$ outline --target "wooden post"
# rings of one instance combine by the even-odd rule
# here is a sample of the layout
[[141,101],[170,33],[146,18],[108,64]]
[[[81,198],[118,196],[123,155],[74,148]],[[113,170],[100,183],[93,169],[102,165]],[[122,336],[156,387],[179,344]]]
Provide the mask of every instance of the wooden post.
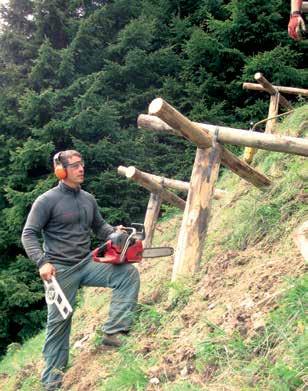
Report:
[[[212,137],[204,131],[197,125],[184,116],[161,98],[157,98],[150,103],[149,110],[149,114],[158,116],[170,126],[175,129],[179,130],[182,134],[193,142],[200,148],[209,148],[212,144]],[[270,185],[271,181],[264,175],[255,170],[246,163],[238,158],[232,153],[223,147],[219,146],[221,149],[221,162],[235,173],[244,179],[256,186],[256,187],[263,188]]]
[[207,149],[197,149],[195,160],[192,172],[189,191],[178,240],[172,276],[172,281],[176,280],[181,276],[192,276],[199,268],[201,258],[207,229],[210,217],[210,207],[215,184],[217,179],[220,165],[221,155],[221,149],[216,147]]
[[132,166],[126,168],[122,166],[117,168],[119,173],[120,173],[125,171],[125,175],[128,179],[132,179],[140,185],[148,190],[152,193],[160,194],[163,200],[183,210],[185,209],[185,201],[179,197],[175,194],[167,190],[159,183],[155,180],[144,174],[143,172]]
[[[274,95],[278,92],[270,82],[259,72],[257,72],[254,77],[257,82],[262,85],[262,86],[269,94]],[[284,96],[280,95],[279,96],[279,104],[285,108],[289,110],[292,109],[292,105],[289,102]]]
[[[194,123],[200,126],[204,132],[212,136],[213,136],[217,128],[219,132],[217,138],[219,142],[236,145],[254,147],[260,149],[293,154],[304,156],[308,156],[308,140],[303,138],[285,136],[268,134],[258,132],[254,132],[246,130],[200,123]],[[184,137],[180,131],[174,129],[158,117],[144,114],[140,114],[138,117],[138,127],[159,132],[165,132],[182,137]]]
[[265,133],[273,133],[274,128],[276,123],[276,118],[271,118],[278,115],[279,105],[280,94],[278,91],[275,95],[271,95],[270,97],[270,101],[268,115],[269,120],[266,122]]
[[145,239],[143,243],[144,248],[151,247],[155,229],[157,222],[160,210],[160,207],[162,202],[162,198],[160,194],[151,193],[147,208],[147,209],[144,222],[145,230]]

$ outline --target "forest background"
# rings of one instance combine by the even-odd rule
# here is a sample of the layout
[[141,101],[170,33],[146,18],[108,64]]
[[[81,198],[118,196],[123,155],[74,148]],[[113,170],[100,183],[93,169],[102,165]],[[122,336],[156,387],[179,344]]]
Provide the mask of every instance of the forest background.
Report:
[[[255,72],[260,71],[274,84],[307,88],[308,72],[303,65],[308,63],[307,47],[288,38],[289,2],[284,0],[113,0],[10,0],[1,9],[2,26],[0,36],[0,251],[0,357],[11,342],[20,342],[38,332],[44,324],[46,316],[42,285],[35,266],[26,257],[20,242],[21,231],[32,203],[36,197],[56,184],[52,169],[52,156],[58,151],[71,148],[79,150],[83,154],[86,164],[86,180],[83,188],[96,196],[104,218],[112,224],[142,221],[149,196],[146,192],[117,175],[117,165],[134,165],[143,170],[182,180],[189,180],[195,149],[187,141],[136,129],[136,119],[139,113],[145,112],[152,99],[160,95],[193,120],[244,128],[267,116],[268,95],[243,91],[241,82],[252,81]],[[233,148],[237,155],[242,151],[238,148]]]

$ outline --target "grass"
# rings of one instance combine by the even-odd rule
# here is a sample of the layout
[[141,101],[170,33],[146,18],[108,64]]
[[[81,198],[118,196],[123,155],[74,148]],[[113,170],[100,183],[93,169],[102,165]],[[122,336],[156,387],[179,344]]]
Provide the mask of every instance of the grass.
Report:
[[29,364],[29,361],[33,361],[30,359],[36,357],[40,357],[43,344],[44,336],[44,332],[41,333],[25,342],[20,348],[17,347],[13,349],[8,348],[8,352],[4,358],[0,362],[0,374],[6,374],[10,376],[13,376],[19,371]]
[[141,357],[137,355],[132,353],[130,344],[126,344],[119,350],[119,358],[113,367],[113,372],[111,377],[101,383],[98,389],[102,391],[113,391],[117,390],[122,391],[139,391],[144,390],[148,382],[148,378],[144,369],[146,366],[145,361]]
[[247,341],[237,334],[229,336],[222,330],[216,327],[214,331],[209,334],[206,339],[198,344],[196,348],[196,367],[199,372],[211,371],[211,380],[227,371],[237,375],[237,379],[241,379],[242,384],[250,384],[254,389],[267,390],[283,390],[287,391],[303,389],[308,375],[308,345],[307,332],[304,327],[307,323],[307,311],[304,307],[308,301],[308,279],[306,275],[292,282],[292,286],[283,298],[279,307],[271,313],[264,331]]
[[[298,224],[304,215],[308,213],[308,207],[300,199],[300,194],[305,192],[305,184],[302,177],[303,161],[305,160],[297,157],[265,152],[258,153],[258,159],[263,163],[259,166],[261,172],[268,172],[267,168],[271,167],[272,171],[278,170],[280,177],[274,178],[272,187],[265,192],[261,192],[257,189],[251,189],[247,194],[243,194],[240,199],[236,201],[236,208],[225,209],[219,217],[222,221],[219,226],[220,230],[209,235],[209,239],[206,248],[208,253],[212,253],[213,244],[221,244],[225,250],[243,250],[249,246],[254,245],[265,238],[265,242],[273,242],[285,236],[289,228],[287,224],[283,224],[288,220],[293,219],[294,224]],[[214,242],[210,245],[211,240]]]

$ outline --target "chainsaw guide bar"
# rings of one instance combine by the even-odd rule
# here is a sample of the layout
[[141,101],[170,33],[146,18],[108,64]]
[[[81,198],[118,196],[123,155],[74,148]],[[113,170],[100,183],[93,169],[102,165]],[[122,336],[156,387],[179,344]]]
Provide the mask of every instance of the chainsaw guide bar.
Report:
[[142,256],[144,258],[152,258],[169,256],[173,255],[174,251],[175,250],[171,247],[156,247],[154,248],[147,248],[143,249]]

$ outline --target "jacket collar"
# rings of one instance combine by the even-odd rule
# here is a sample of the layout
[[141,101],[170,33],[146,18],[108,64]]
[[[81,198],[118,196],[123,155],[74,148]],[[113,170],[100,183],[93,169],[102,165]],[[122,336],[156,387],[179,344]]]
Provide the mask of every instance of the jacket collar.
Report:
[[81,188],[79,185],[77,188],[73,188],[67,185],[62,181],[59,181],[59,182],[58,186],[61,191],[68,193],[74,194],[78,194],[80,192]]

